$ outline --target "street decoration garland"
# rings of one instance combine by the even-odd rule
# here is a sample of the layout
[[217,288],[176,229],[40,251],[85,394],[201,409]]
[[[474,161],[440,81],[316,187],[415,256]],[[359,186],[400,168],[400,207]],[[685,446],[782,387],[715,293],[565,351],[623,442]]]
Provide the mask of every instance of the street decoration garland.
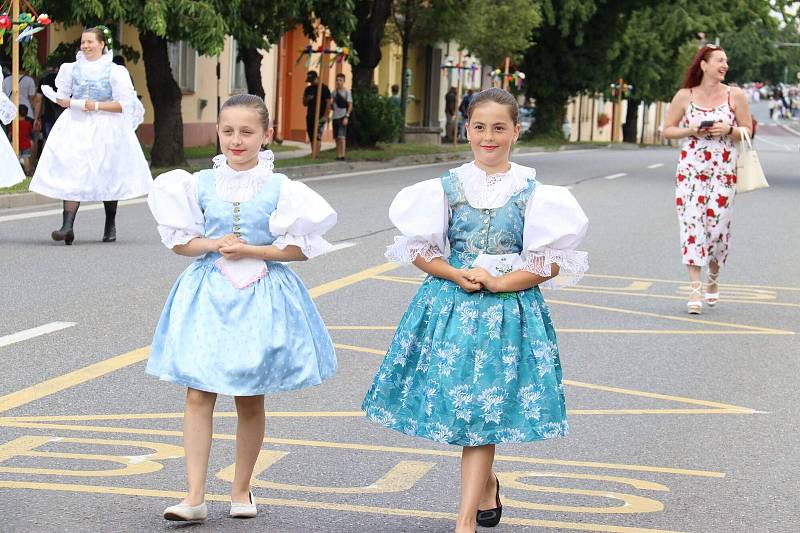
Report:
[[18,41],[21,42],[30,40],[34,34],[42,30],[53,21],[50,18],[47,14],[37,14],[28,1],[24,0],[26,6],[29,12],[20,13],[17,20],[12,20],[8,13],[11,4],[11,0],[5,0],[0,8],[0,45],[3,44],[6,33],[12,30],[13,25],[17,25],[19,29]]
[[306,47],[302,48],[296,61],[295,66],[299,64],[304,57],[307,57],[305,66],[308,70],[312,65],[313,55],[319,54],[315,66],[317,67],[321,66],[322,54],[329,54],[334,56],[333,61],[330,62],[329,68],[332,68],[334,64],[339,64],[349,59],[350,53],[350,49],[346,47],[327,48],[325,49],[321,46],[315,48],[311,45],[307,45]]
[[491,72],[494,87],[502,87],[506,81],[509,85],[513,84],[518,91],[524,88],[525,73],[518,70],[505,74],[504,71],[498,68]]
[[454,71],[459,78],[464,73],[466,73],[466,79],[461,78],[468,85],[473,87],[475,76],[479,69],[476,63],[473,63],[469,65],[459,63],[454,65],[452,60],[447,60],[447,62],[440,65],[440,69],[442,76],[446,76]]

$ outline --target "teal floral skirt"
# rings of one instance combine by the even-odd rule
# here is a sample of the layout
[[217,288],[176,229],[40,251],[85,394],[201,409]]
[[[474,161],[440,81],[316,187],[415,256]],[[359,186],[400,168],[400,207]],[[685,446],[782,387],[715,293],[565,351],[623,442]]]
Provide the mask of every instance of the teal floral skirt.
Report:
[[438,442],[464,446],[477,446],[496,443],[534,441],[567,435],[568,430],[560,361],[555,333],[547,306],[538,287],[513,293],[467,292],[451,281],[428,276],[403,316],[387,353],[362,404],[367,418],[389,428]]

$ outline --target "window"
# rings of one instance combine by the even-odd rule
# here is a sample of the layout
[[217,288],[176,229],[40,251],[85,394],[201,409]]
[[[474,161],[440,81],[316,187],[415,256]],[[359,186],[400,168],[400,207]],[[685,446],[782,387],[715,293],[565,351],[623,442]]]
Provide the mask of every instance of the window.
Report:
[[195,71],[197,56],[196,51],[187,43],[182,41],[168,43],[168,54],[173,76],[182,91],[195,91]]
[[238,44],[236,40],[231,37],[230,54],[230,93],[247,93],[248,88],[246,80],[244,62],[239,59],[238,48]]

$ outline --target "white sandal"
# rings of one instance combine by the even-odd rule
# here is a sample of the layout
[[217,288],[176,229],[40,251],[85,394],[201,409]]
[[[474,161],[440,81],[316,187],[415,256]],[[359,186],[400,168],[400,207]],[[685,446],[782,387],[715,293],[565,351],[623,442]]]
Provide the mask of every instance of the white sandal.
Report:
[[718,287],[719,270],[716,274],[709,271],[708,276],[707,287],[712,284],[717,285],[717,291],[712,293],[706,291],[704,297],[705,301],[709,307],[714,307],[718,303],[719,299],[719,285]]
[[[702,281],[695,281],[690,283],[690,291],[689,295],[690,299],[687,303],[687,310],[688,314],[702,314],[703,307],[702,294]],[[698,300],[691,300],[691,297],[695,295],[699,296],[702,299]]]

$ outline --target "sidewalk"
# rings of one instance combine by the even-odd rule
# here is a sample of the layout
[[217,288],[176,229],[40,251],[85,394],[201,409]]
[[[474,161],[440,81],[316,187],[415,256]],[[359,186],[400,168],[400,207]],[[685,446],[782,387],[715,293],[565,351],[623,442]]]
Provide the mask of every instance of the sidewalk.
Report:
[[[450,152],[444,153],[400,156],[390,160],[382,161],[350,161],[326,163],[289,167],[279,170],[292,179],[327,176],[353,172],[361,172],[407,166],[441,163],[450,161],[457,162],[466,162],[472,159],[470,152]],[[0,194],[0,209],[24,207],[42,205],[60,205],[60,201],[31,192],[9,194]],[[304,145],[301,149],[275,153],[276,160],[300,157],[311,152],[309,145]],[[547,151],[548,148],[541,146],[523,146],[513,149],[515,154]],[[559,150],[598,149],[602,147],[577,144],[560,146]],[[210,166],[210,160],[197,158],[189,160],[190,164],[202,167]],[[323,143],[322,149],[335,147],[334,143]],[[293,141],[284,141],[284,143],[296,143]]]
[[[284,140],[281,146],[293,146],[298,148],[294,150],[280,151],[274,151],[275,161],[285,159],[297,158],[311,154],[311,145],[307,143],[289,140]],[[210,159],[204,158],[191,158],[186,160],[191,166],[201,168],[211,165]],[[321,142],[321,151],[335,148],[335,143],[330,142]]]

